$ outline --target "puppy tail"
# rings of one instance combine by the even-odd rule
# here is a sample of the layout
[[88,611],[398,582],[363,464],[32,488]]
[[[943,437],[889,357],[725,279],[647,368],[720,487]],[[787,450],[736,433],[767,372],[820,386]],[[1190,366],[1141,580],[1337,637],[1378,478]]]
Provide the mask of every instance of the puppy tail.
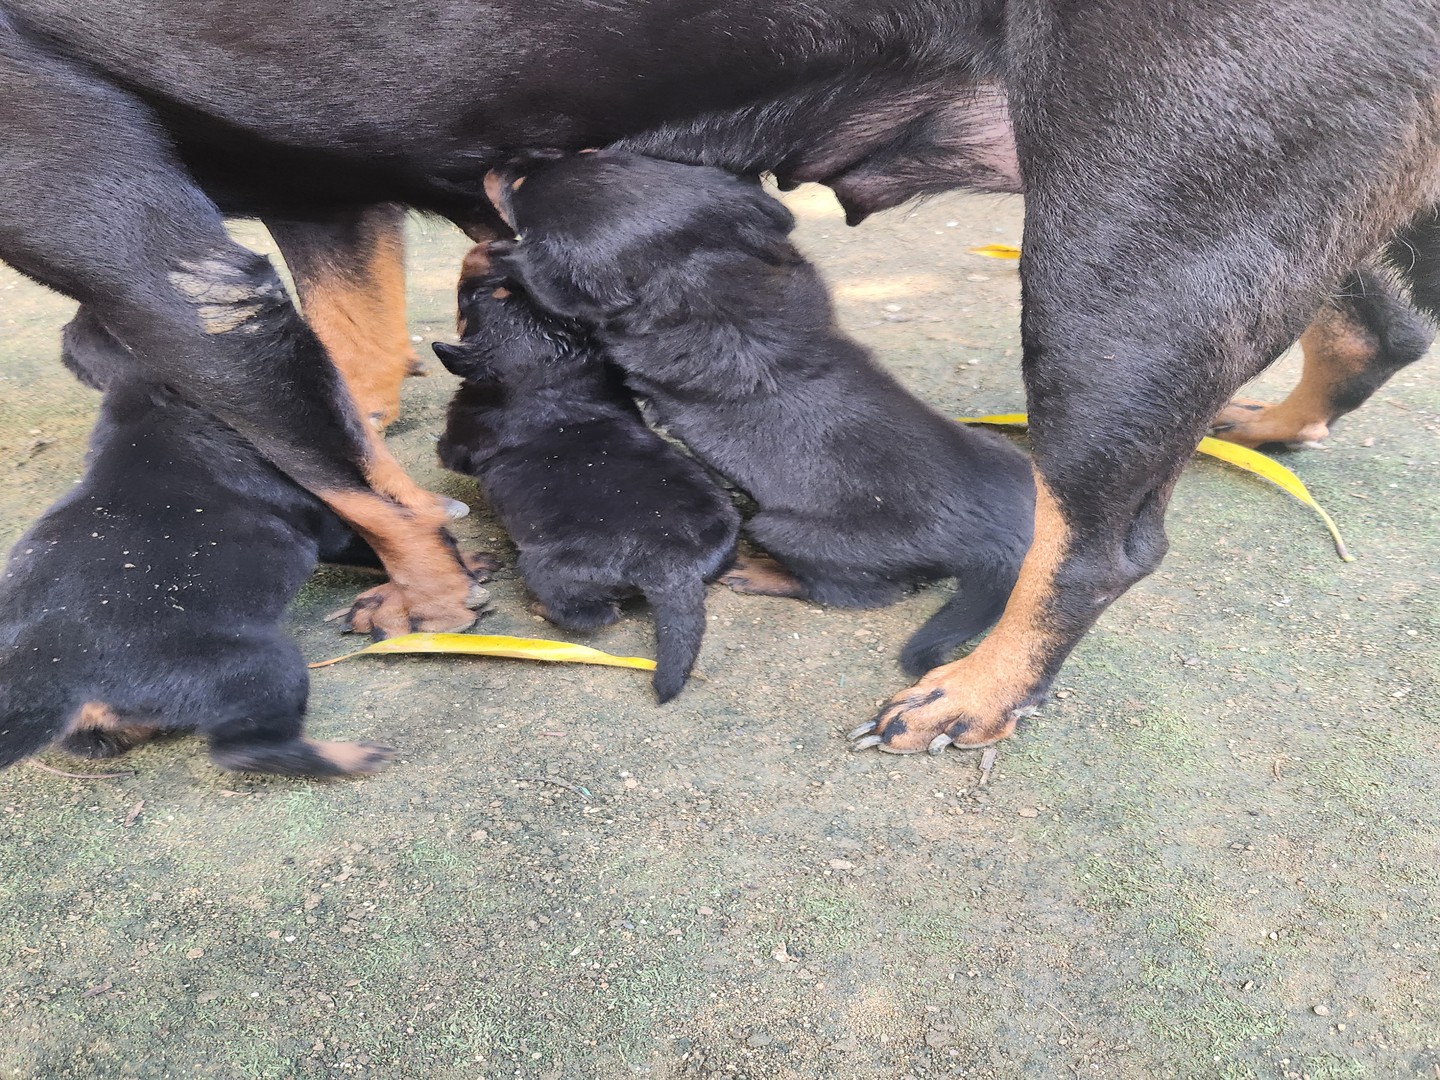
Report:
[[696,661],[705,630],[705,583],[697,576],[673,581],[645,592],[654,614],[657,646],[657,665],[652,684],[659,702],[663,704],[675,697],[683,688]]
[[1003,613],[1017,576],[975,575],[979,581],[967,583],[962,577],[955,592],[939,610],[917,630],[902,649],[900,663],[908,675],[917,678],[945,663],[956,649],[993,626]]

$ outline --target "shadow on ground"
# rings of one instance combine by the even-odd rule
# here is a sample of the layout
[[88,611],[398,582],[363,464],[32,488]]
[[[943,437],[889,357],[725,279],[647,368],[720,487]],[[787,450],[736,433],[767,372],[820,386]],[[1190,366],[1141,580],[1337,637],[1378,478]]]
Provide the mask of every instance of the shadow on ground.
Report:
[[[188,739],[136,751],[122,779],[71,781],[22,766],[0,776],[0,1076],[13,1077],[844,1077],[1355,1077],[1440,1075],[1437,662],[1440,658],[1440,368],[1408,370],[1318,451],[1289,459],[1340,522],[1358,562],[1340,565],[1315,519],[1271,488],[1213,463],[1196,463],[1180,484],[1171,518],[1173,550],[1163,569],[1116,604],[1071,660],[1052,703],[1001,753],[984,787],[973,754],[913,759],[847,754],[842,734],[904,682],[892,657],[943,593],[930,589],[885,612],[846,613],[714,590],[700,680],[673,704],[656,710],[643,673],[471,659],[362,659],[314,673],[311,728],[321,737],[372,737],[402,748],[403,761],[376,779],[330,785],[219,774]],[[922,396],[957,415],[1018,410],[1018,288],[1012,266],[967,253],[978,244],[1019,240],[1018,203],[946,197],[848,231],[826,198],[800,191],[801,239],[832,279],[844,321]],[[0,267],[0,540],[7,544],[77,476],[95,400],[58,365],[58,332],[71,307]],[[449,334],[461,237],[437,222],[413,225],[412,332],[425,340]],[[434,365],[431,378],[411,380],[392,445],[425,484],[474,502],[472,488],[437,469],[432,445],[453,380]],[[365,582],[325,570],[296,603],[292,627],[312,659],[347,646],[321,618]],[[502,575],[486,631],[554,636],[528,614],[514,574]],[[620,653],[650,652],[650,626],[634,615],[590,642]],[[500,534],[479,513],[459,526],[464,541],[498,547]],[[1272,397],[1295,377],[1287,359],[1258,388]]]

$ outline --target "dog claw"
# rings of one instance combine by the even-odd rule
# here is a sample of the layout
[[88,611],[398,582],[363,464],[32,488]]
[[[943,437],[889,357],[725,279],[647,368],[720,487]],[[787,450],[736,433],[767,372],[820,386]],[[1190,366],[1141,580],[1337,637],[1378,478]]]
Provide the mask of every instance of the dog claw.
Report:
[[858,739],[852,742],[851,747],[853,751],[862,751],[880,745],[883,738],[879,735],[870,735],[863,738]]
[[846,736],[848,740],[855,740],[874,731],[877,726],[878,720],[870,720],[857,727]]
[[459,520],[468,516],[472,510],[469,505],[461,501],[441,496],[439,502],[449,520]]
[[937,756],[943,753],[954,741],[954,737],[948,733],[942,733],[934,738],[929,744],[926,751],[931,755]]
[[471,610],[478,610],[482,608],[488,603],[491,593],[477,582],[471,586],[464,603],[465,607]]

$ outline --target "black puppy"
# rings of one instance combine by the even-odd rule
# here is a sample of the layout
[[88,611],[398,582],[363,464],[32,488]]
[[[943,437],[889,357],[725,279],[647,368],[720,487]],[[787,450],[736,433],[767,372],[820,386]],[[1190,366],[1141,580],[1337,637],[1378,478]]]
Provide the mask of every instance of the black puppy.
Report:
[[161,732],[195,730],[207,738],[213,763],[232,770],[318,777],[372,772],[386,764],[392,751],[370,743],[318,742],[302,737],[309,675],[298,649],[278,625],[286,606],[314,568],[317,557],[359,565],[378,565],[373,552],[320,501],[279,472],[232,430],[162,385],[134,378],[134,365],[107,332],[83,313],[67,328],[65,360],[82,380],[105,392],[86,476],[17,541],[0,582],[0,766],[9,765],[60,738],[63,750],[86,757],[112,757]]
[[1027,460],[999,436],[960,427],[912,397],[836,327],[824,283],[788,240],[794,217],[755,183],[712,168],[688,166],[612,150],[552,160],[537,159],[500,178],[501,202],[523,241],[504,248],[497,262],[549,309],[591,323],[612,360],[627,372],[632,388],[650,399],[662,421],[703,459],[754,497],[760,508],[748,531],[793,574],[765,562],[743,565],[725,580],[743,591],[802,596],[827,604],[863,607],[892,603],[907,588],[948,576],[958,579],[957,593],[907,643],[901,661],[914,674],[938,665],[953,648],[993,625],[1004,609],[1032,535],[1034,486]]
[[461,281],[460,312],[465,335],[459,346],[436,343],[433,350],[449,370],[465,379],[450,405],[439,453],[444,466],[477,478],[490,505],[519,548],[519,571],[552,622],[569,630],[589,631],[617,620],[620,600],[639,592],[650,602],[656,619],[657,667],[652,685],[662,704],[680,692],[693,666],[704,634],[704,584],[732,564],[740,517],[726,495],[701,466],[674,449],[646,426],[619,373],[608,365],[581,325],[540,312],[524,293],[497,276],[481,274]]

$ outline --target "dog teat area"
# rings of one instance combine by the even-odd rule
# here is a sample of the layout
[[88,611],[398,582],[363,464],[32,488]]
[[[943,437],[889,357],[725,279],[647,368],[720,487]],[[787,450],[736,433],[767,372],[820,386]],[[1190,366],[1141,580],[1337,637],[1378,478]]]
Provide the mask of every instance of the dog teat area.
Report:
[[[950,582],[920,588],[887,607],[858,610],[708,586],[702,649],[685,690],[660,707],[646,670],[478,656],[363,656],[311,671],[305,729],[316,744],[383,743],[394,759],[376,775],[329,781],[220,770],[190,736],[159,737],[110,760],[80,760],[51,749],[0,773],[1,1077],[437,1078],[1271,1077],[1325,1080],[1440,1075],[1440,485],[1440,370],[1432,350],[1331,431],[1322,448],[1277,453],[1335,518],[1356,561],[1343,564],[1308,510],[1253,476],[1198,457],[1180,478],[1167,520],[1172,549],[1159,570],[1118,599],[1074,652],[1039,711],[994,748],[908,756],[852,751],[846,736],[910,680],[897,663],[901,647],[950,594]],[[828,284],[841,327],[911,392],[949,417],[1022,412],[1017,263],[973,250],[1022,242],[1019,198],[945,195],[849,226],[829,192],[807,184],[778,196],[797,218],[793,241]],[[456,273],[473,243],[447,223],[408,219],[408,335],[429,374],[407,379],[385,443],[420,486],[473,508],[450,527],[461,549],[499,556],[474,633],[574,641],[619,657],[655,657],[655,620],[639,601],[591,633],[559,629],[533,610],[511,543],[470,478],[441,468],[436,449],[459,380],[431,356],[430,342],[455,343]],[[60,364],[61,332],[76,307],[0,265],[0,539],[7,549],[81,477],[100,398]],[[371,571],[325,565],[303,587],[283,623],[311,664],[366,645],[324,618],[380,579]],[[1245,392],[1278,401],[1300,375],[1296,349]],[[263,228],[242,222],[233,236],[282,264]]]

